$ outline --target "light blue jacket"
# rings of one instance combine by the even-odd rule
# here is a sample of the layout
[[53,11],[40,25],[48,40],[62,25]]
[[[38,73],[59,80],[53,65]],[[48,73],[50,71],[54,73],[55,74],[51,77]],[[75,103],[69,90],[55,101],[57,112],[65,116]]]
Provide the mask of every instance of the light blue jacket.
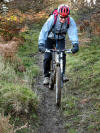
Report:
[[[70,21],[69,28],[67,28],[67,21],[63,24],[59,21],[59,17],[58,15],[56,23],[54,27],[55,28],[52,28],[54,24],[54,15],[51,15],[45,23],[42,28],[40,33],[38,43],[39,45],[44,44],[45,47],[45,43],[47,39],[47,38],[56,39],[64,39],[66,35],[66,33],[68,33],[69,39],[72,43],[73,44],[77,43],[77,44],[79,43],[78,39],[77,28],[76,24],[73,18],[71,17],[70,16]],[[60,33],[60,35],[57,34]]]

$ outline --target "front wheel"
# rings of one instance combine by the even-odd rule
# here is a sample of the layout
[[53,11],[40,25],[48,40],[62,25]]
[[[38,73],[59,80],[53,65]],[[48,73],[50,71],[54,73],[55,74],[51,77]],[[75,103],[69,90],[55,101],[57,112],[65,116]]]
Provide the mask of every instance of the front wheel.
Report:
[[60,106],[61,102],[61,78],[62,80],[61,75],[61,70],[60,66],[57,66],[56,73],[56,102],[57,106]]

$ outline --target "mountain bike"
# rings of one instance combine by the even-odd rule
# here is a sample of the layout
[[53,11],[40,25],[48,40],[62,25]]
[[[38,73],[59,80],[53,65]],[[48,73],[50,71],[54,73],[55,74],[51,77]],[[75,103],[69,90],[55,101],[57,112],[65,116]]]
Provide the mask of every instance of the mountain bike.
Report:
[[56,87],[56,102],[57,106],[60,106],[61,102],[61,91],[63,87],[63,57],[64,53],[72,53],[71,49],[58,50],[52,49],[46,49],[45,53],[46,52],[48,52],[52,54],[51,67],[50,72],[50,76],[49,89],[53,90],[54,88],[55,85]]

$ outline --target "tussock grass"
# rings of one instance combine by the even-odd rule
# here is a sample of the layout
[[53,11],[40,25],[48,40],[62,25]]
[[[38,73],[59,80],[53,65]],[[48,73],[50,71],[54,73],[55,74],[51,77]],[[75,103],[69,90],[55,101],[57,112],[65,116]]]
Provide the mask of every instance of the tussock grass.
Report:
[[[2,95],[0,96],[2,96],[1,101],[5,96],[5,98],[4,102],[5,101],[7,100],[7,102],[11,100],[9,99],[9,100],[6,99],[10,98],[12,98],[11,102],[12,101],[13,101],[14,96],[15,97],[18,97],[19,95],[25,99],[29,101],[29,97],[30,96],[34,98],[35,97],[37,96],[31,91],[33,90],[29,89],[29,92],[27,87],[31,87],[31,85],[33,81],[33,77],[35,77],[38,73],[39,69],[38,69],[37,65],[34,64],[35,60],[31,58],[29,58],[23,50],[23,48],[24,50],[27,44],[24,45],[24,46],[20,48],[19,52],[21,52],[20,56],[22,56],[23,61],[26,68],[26,71],[22,73],[18,72],[18,71],[16,72],[13,65],[12,65],[8,62],[5,63],[2,57],[0,57],[0,81],[1,79],[0,85],[1,83],[0,87],[0,91]],[[28,46],[26,52],[27,50],[30,54],[32,51],[28,51],[32,49],[28,47],[32,47],[30,46]],[[25,54],[26,55],[24,58],[22,54]],[[25,105],[24,101],[23,100],[23,105]],[[17,103],[16,98],[15,99],[15,100]],[[33,51],[34,53],[34,48]],[[29,94],[29,96],[27,95]],[[25,97],[26,95],[26,99]]]
[[[14,127],[14,132],[30,132],[30,130],[35,130],[35,129],[38,124],[37,110],[38,104],[38,97],[34,91],[32,89],[32,83],[33,85],[35,81],[35,77],[38,76],[39,72],[39,67],[36,65],[37,61],[37,56],[36,58],[37,50],[37,43],[38,35],[39,31],[36,32],[33,30],[25,32],[20,35],[25,39],[25,43],[19,47],[19,51],[18,51],[16,56],[21,59],[23,64],[25,68],[25,72],[21,72],[16,69],[15,69],[17,64],[10,63],[9,61],[7,62],[2,58],[0,56],[0,113],[4,112],[4,117],[7,117],[7,119],[10,113],[11,118],[9,120],[8,125],[12,124],[11,126]],[[25,125],[25,123],[30,123],[30,127],[28,129],[28,125],[25,129],[23,129],[23,125]],[[7,132],[12,133],[13,130],[10,131]],[[16,126],[18,128],[15,130]]]
[[[70,123],[65,126],[68,127],[70,132],[71,128],[73,127],[77,132],[81,132],[81,130],[87,133],[95,132],[100,130],[100,127],[98,123],[100,122],[99,116],[100,114],[100,90],[100,38],[98,37],[94,37],[90,43],[87,43],[83,45],[85,46],[80,46],[80,50],[77,54],[73,55],[67,55],[67,69],[66,73],[67,75],[70,79],[70,81],[65,84],[65,86],[63,98],[62,103],[62,108],[66,117],[66,119],[70,119],[66,122],[68,122]],[[94,115],[95,117],[90,117]],[[73,118],[77,118],[75,119],[73,121]]]
[[17,81],[18,78],[13,66],[8,62],[6,64],[3,57],[0,57],[0,79],[1,81],[12,82]]
[[[25,72],[20,75],[15,70],[13,66],[9,63],[5,63],[3,59],[3,58],[0,57],[0,67],[1,65],[0,74],[0,113],[4,112],[4,115],[0,117],[0,133],[15,133],[23,131],[27,132],[29,131],[28,124],[26,125],[28,126],[23,126],[28,122],[32,122],[32,126],[33,130],[36,128],[36,124],[33,123],[36,121],[37,121],[37,113],[36,115],[38,104],[38,98],[35,92],[31,89],[33,77],[33,73],[35,73],[34,75],[35,77],[38,70],[38,68],[36,71],[36,65],[32,66],[31,65],[32,69],[29,70],[31,71],[26,70],[26,72]],[[9,113],[10,115],[12,117],[9,117]],[[17,129],[16,127],[17,124]],[[33,69],[35,70],[32,70]],[[33,121],[34,119],[34,122]]]
[[35,93],[30,89],[28,88],[24,88],[26,87],[16,84],[12,84],[8,83],[8,85],[6,82],[5,86],[2,86],[4,87],[0,89],[0,106],[2,110],[2,111],[6,112],[8,115],[9,113],[12,114],[29,113],[31,111],[36,110],[38,103],[37,97]]

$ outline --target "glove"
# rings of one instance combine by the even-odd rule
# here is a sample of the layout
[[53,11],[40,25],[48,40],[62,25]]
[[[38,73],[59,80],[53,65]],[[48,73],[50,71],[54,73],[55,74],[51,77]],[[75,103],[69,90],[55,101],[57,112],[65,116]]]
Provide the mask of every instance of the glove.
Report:
[[43,53],[44,53],[46,49],[43,44],[39,46],[39,51]]
[[73,54],[79,51],[79,48],[78,44],[74,44],[72,49],[71,50]]

